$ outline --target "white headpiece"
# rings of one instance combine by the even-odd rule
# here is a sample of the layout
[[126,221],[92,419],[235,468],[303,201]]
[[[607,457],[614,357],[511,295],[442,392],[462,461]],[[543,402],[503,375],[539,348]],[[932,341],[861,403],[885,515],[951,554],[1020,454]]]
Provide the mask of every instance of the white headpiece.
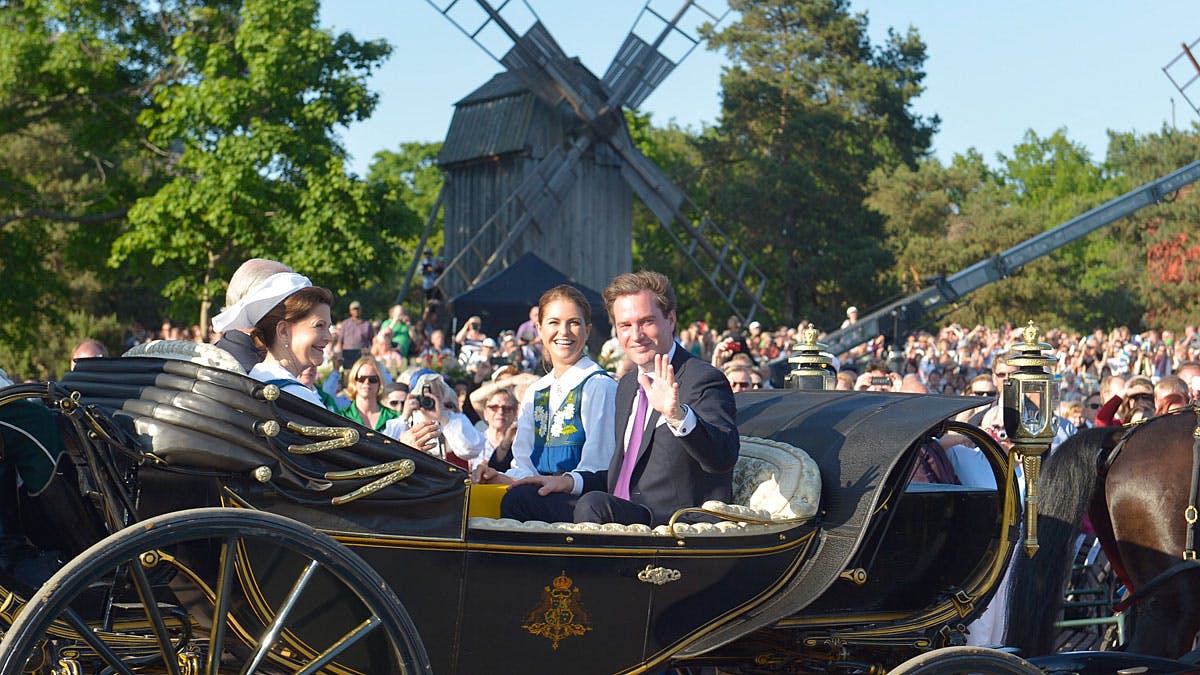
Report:
[[224,332],[231,329],[252,329],[259,320],[278,304],[297,291],[313,285],[307,277],[291,272],[281,272],[270,276],[252,289],[235,304],[226,308],[212,319],[213,328],[218,332]]

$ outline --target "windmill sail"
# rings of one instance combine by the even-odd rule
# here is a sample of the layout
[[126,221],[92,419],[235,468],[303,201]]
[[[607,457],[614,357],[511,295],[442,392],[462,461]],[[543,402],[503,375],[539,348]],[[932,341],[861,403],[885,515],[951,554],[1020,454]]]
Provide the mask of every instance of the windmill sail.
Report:
[[[511,249],[530,234],[531,223],[544,235],[569,200],[581,173],[580,160],[587,155],[601,162],[606,155],[619,158],[620,174],[735,314],[747,320],[762,310],[761,300],[766,278],[740,249],[690,202],[683,191],[634,146],[624,122],[622,107],[641,104],[699,41],[699,37],[680,28],[683,18],[697,15],[715,24],[729,11],[714,14],[694,0],[687,1],[669,18],[654,11],[647,2],[634,28],[647,17],[662,22],[657,34],[647,41],[631,31],[601,82],[576,60],[569,59],[526,2],[506,2],[495,8],[485,0],[475,0],[482,13],[470,26],[451,13],[464,10],[457,0],[445,4],[427,0],[553,111],[566,103],[577,118],[577,128],[565,146],[545,153],[512,191],[481,223],[453,257],[438,283],[474,285],[496,273]],[[683,36],[684,54],[674,61],[660,50],[671,38]],[[522,8],[530,26],[521,33],[508,17]]]

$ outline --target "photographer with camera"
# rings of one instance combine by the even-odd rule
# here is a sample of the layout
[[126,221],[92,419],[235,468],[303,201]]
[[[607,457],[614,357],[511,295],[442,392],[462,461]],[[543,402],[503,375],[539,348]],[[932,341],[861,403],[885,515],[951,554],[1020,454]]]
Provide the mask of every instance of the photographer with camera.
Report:
[[497,367],[508,364],[505,360],[496,354],[497,343],[491,338],[486,338],[480,344],[477,350],[471,352],[464,365],[468,374],[472,376],[475,384],[477,385],[490,379],[491,375]]
[[427,372],[416,379],[404,404],[400,419],[394,422],[400,432],[432,424],[435,432],[420,445],[410,445],[441,458],[450,463],[468,470],[483,460],[486,443],[485,437],[460,410],[457,394],[438,373]]
[[888,391],[897,392],[901,391],[903,380],[899,374],[890,371],[886,363],[880,360],[873,360],[868,365],[866,369],[856,380],[854,386],[854,391]]

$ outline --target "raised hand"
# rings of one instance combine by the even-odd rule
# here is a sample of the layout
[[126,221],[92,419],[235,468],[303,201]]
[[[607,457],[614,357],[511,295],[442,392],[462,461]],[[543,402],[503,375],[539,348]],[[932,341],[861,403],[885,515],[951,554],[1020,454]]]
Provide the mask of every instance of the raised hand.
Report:
[[675,381],[673,367],[666,355],[656,354],[654,358],[654,374],[653,378],[647,374],[640,374],[638,380],[640,385],[646,393],[649,405],[660,413],[664,419],[671,423],[676,424],[684,420],[685,412],[679,404],[678,385]]
[[424,451],[428,451],[432,445],[436,443],[437,438],[440,433],[440,427],[436,422],[430,421],[418,422],[401,434],[399,440],[403,443],[411,447]]

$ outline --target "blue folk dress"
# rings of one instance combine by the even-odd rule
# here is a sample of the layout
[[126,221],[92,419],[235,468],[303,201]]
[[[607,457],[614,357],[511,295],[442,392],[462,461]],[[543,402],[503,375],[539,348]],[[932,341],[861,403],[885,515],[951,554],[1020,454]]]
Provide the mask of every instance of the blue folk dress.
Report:
[[515,479],[536,475],[555,475],[577,470],[598,471],[607,469],[615,448],[615,404],[616,382],[602,368],[584,356],[559,379],[548,374],[531,385],[527,390],[518,415],[518,428],[512,449],[513,465],[505,474]]

